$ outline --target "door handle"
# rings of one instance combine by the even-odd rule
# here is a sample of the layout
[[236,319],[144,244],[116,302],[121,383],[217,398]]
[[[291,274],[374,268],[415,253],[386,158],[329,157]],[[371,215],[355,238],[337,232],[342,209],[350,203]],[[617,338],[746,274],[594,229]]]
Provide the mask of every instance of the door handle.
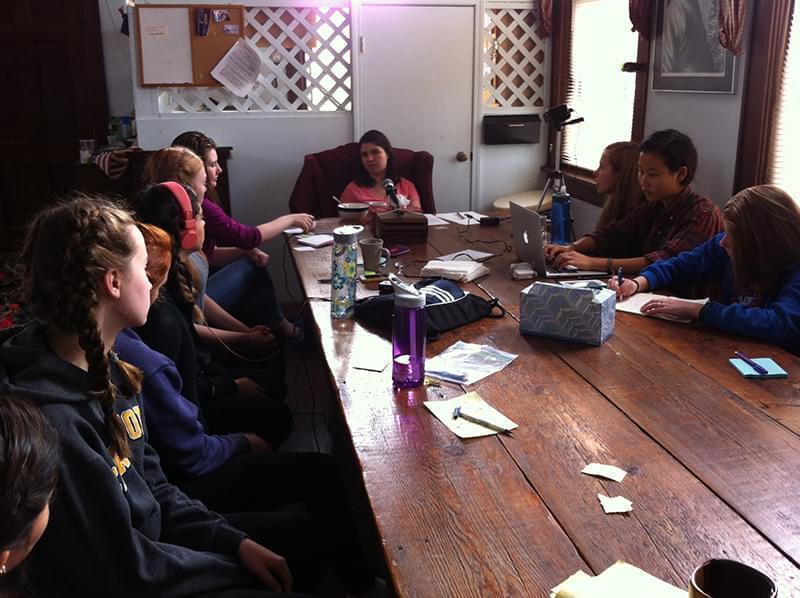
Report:
[[464,152],[463,151],[459,151],[456,155],[456,160],[459,162],[464,162],[468,160],[469,159],[468,155]]

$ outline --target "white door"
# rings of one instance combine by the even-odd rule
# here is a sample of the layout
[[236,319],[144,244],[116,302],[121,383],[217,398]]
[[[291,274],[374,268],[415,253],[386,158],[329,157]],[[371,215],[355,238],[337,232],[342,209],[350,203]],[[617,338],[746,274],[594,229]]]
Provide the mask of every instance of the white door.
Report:
[[394,146],[427,151],[434,155],[433,191],[438,213],[469,209],[472,183],[472,162],[471,158],[473,114],[474,29],[475,8],[467,6],[431,6],[363,5],[361,21],[362,39],[361,70],[361,133],[372,128],[385,132]]

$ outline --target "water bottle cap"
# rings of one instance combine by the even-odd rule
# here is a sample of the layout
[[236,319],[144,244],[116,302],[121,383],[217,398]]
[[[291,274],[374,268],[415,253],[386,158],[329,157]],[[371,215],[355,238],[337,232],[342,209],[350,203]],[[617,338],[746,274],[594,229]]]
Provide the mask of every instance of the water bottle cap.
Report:
[[333,232],[334,238],[334,242],[338,244],[348,244],[357,242],[357,237],[364,229],[364,227],[360,225],[347,225],[338,227]]
[[425,295],[419,290],[412,285],[402,281],[395,275],[390,272],[389,278],[394,288],[394,300],[395,306],[398,306],[411,309],[425,307]]

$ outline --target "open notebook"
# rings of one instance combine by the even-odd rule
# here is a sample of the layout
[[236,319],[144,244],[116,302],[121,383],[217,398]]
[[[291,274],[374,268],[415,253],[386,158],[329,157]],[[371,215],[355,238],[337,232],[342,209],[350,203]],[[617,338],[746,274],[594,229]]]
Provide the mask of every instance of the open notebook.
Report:
[[[691,320],[660,314],[642,314],[641,307],[649,301],[653,299],[666,299],[668,296],[646,292],[641,292],[616,303],[616,310],[643,316],[654,317],[676,322],[687,323],[691,322]],[[699,304],[705,304],[708,300],[708,298],[694,300],[680,299],[683,301],[688,301]]]

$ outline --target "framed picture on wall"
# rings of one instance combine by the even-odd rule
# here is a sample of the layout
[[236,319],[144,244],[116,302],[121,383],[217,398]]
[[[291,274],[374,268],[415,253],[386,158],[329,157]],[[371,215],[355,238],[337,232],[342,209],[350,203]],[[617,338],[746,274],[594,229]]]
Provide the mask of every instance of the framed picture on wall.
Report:
[[657,23],[653,65],[652,86],[653,91],[715,93],[734,93],[735,57],[719,44],[718,9],[718,0],[657,0]]

